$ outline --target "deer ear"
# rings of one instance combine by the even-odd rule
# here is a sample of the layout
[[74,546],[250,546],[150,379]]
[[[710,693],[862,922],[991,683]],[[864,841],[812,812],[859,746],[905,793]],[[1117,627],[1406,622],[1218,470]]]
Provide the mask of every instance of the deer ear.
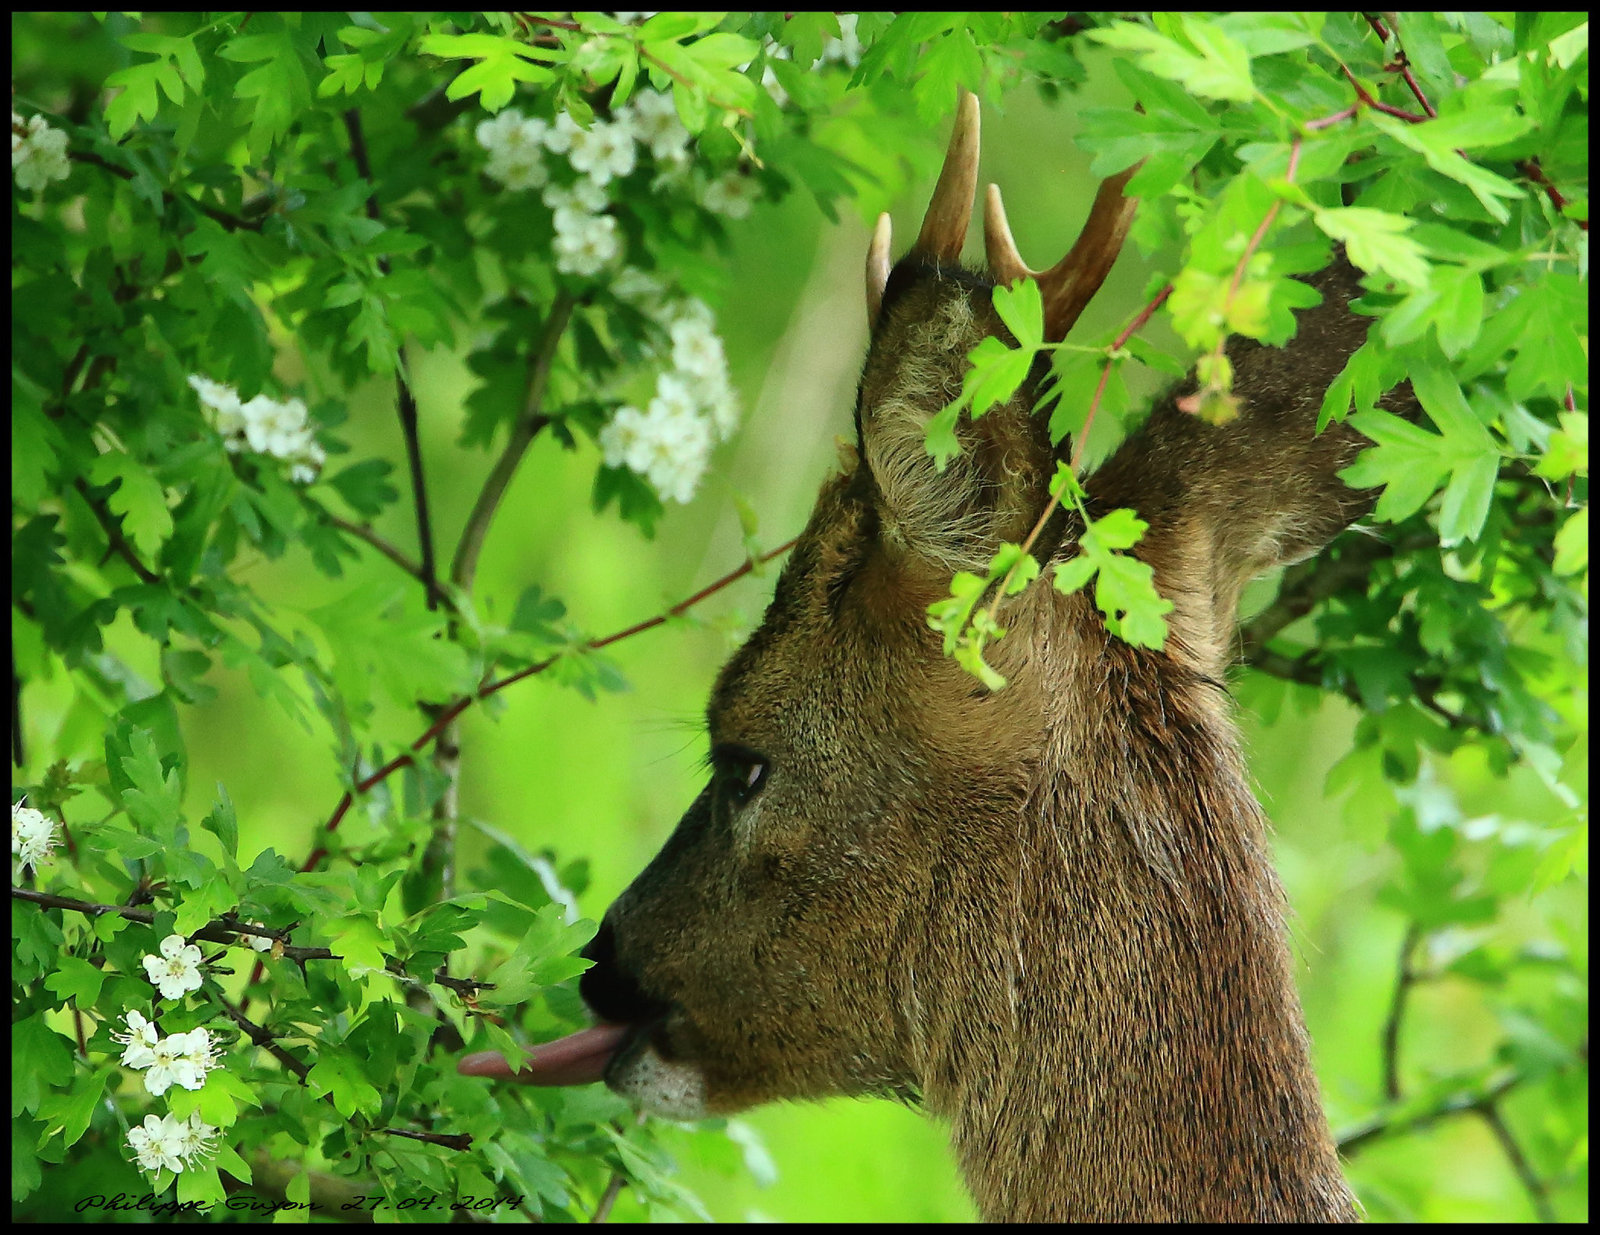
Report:
[[869,478],[883,539],[893,552],[925,560],[946,573],[959,569],[982,571],[1002,542],[1022,540],[1043,509],[1055,462],[1045,417],[1032,415],[1035,385],[1028,380],[1009,402],[993,407],[975,420],[964,410],[952,425],[956,453],[949,454],[950,438],[939,436],[930,444],[928,423],[961,393],[969,352],[989,335],[1008,336],[993,309],[987,284],[967,274],[930,274],[908,260],[895,269],[864,371],[857,410],[863,474]]
[[938,462],[928,449],[927,423],[961,392],[968,352],[986,336],[1005,331],[992,307],[990,282],[960,269],[959,260],[974,205],[978,166],[980,114],[976,97],[962,90],[945,161],[916,240],[907,256],[890,272],[888,216],[882,216],[868,252],[865,284],[873,335],[858,402],[857,421],[865,477],[870,477],[882,535],[892,551],[925,560],[942,570],[982,569],[1002,541],[1022,537],[1043,505],[1052,462],[1047,432],[1029,413],[1033,393],[1026,387],[1010,404],[990,410],[976,422],[963,413],[954,426],[959,452]]

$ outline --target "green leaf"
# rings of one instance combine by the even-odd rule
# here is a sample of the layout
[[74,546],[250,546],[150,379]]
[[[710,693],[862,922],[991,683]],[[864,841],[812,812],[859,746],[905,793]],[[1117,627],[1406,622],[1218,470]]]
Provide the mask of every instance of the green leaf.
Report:
[[367,1079],[358,1061],[349,1050],[323,1048],[304,1081],[313,1092],[328,1095],[337,1111],[346,1119],[354,1118],[358,1112],[372,1118],[377,1114],[382,1104],[382,1098],[378,1091]]
[[1433,315],[1441,348],[1448,357],[1456,358],[1475,342],[1482,328],[1484,311],[1484,295],[1482,277],[1475,271],[1460,267],[1440,267],[1435,269],[1432,281],[1432,290],[1438,298],[1438,311]]
[[970,351],[968,359],[971,366],[964,375],[962,392],[957,404],[970,406],[972,417],[980,417],[996,405],[1009,402],[1028,375],[1034,355],[1033,351],[1009,348],[995,336],[988,336]]
[[99,997],[101,987],[106,977],[104,970],[79,957],[65,954],[60,957],[55,970],[46,977],[44,986],[63,1002],[72,999],[80,1010],[92,1009]]
[[1558,576],[1575,575],[1587,571],[1587,505],[1569,515],[1556,535],[1553,542],[1555,554],[1552,570]]
[[355,512],[369,519],[374,518],[399,497],[398,490],[387,480],[394,467],[387,460],[368,459],[345,468],[328,480]]
[[219,53],[225,59],[259,65],[235,82],[234,95],[242,100],[254,100],[247,141],[252,154],[260,158],[286,133],[299,115],[310,107],[312,98],[310,84],[291,33],[284,31],[238,36],[222,46]]
[[1203,97],[1242,102],[1250,101],[1255,95],[1248,53],[1216,24],[1196,15],[1183,15],[1182,28],[1196,49],[1191,51],[1157,31],[1127,21],[1088,31],[1088,36],[1113,48],[1134,53],[1139,57],[1139,67],[1157,76],[1177,82],[1188,90]]
[[125,453],[114,451],[97,456],[89,471],[89,478],[96,485],[116,483],[117,487],[107,502],[113,514],[120,515],[124,531],[144,558],[153,559],[159,552],[162,542],[172,533],[173,523],[162,486],[149,469]]
[[1421,246],[1404,234],[1414,225],[1410,219],[1366,207],[1339,207],[1313,211],[1317,226],[1332,239],[1344,243],[1351,262],[1370,273],[1384,275],[1416,287],[1427,286],[1431,271]]
[[991,295],[996,311],[1023,351],[1031,353],[1043,345],[1043,320],[1042,297],[1037,280],[1023,277],[1010,287],[995,287]]

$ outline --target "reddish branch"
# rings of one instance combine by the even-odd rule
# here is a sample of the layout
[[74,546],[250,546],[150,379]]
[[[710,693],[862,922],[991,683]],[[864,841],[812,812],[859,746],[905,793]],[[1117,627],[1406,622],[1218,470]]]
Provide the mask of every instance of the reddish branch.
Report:
[[[432,742],[460,715],[475,702],[484,700],[510,685],[546,671],[560,658],[553,656],[486,685],[473,694],[458,699],[443,709],[431,725],[411,743],[409,751],[394,758],[346,791],[325,826],[325,831],[335,831],[353,803],[355,794],[365,793],[401,768],[413,763],[415,754]],[[757,558],[747,559],[744,564],[660,614],[602,638],[589,641],[583,648],[587,651],[595,651],[663,624],[746,575],[757,565],[766,563],[788,551],[796,541],[791,540]],[[303,872],[313,869],[328,852],[326,846],[318,846],[302,865]]]

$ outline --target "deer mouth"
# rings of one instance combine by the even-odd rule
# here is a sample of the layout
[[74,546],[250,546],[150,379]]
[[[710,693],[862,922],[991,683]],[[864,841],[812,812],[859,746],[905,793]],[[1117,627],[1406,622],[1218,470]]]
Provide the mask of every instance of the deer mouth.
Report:
[[630,1035],[637,1036],[646,1026],[603,1023],[530,1049],[520,1068],[512,1069],[498,1051],[480,1052],[463,1057],[458,1063],[458,1074],[516,1080],[525,1084],[552,1086],[586,1084],[603,1079],[613,1059],[622,1054]]

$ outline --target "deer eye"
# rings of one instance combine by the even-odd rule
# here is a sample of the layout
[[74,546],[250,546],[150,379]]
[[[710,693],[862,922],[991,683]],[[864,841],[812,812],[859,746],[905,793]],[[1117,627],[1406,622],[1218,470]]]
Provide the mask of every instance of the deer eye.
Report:
[[721,744],[712,752],[712,760],[719,789],[734,806],[743,806],[763,787],[769,766],[762,757],[742,747]]

